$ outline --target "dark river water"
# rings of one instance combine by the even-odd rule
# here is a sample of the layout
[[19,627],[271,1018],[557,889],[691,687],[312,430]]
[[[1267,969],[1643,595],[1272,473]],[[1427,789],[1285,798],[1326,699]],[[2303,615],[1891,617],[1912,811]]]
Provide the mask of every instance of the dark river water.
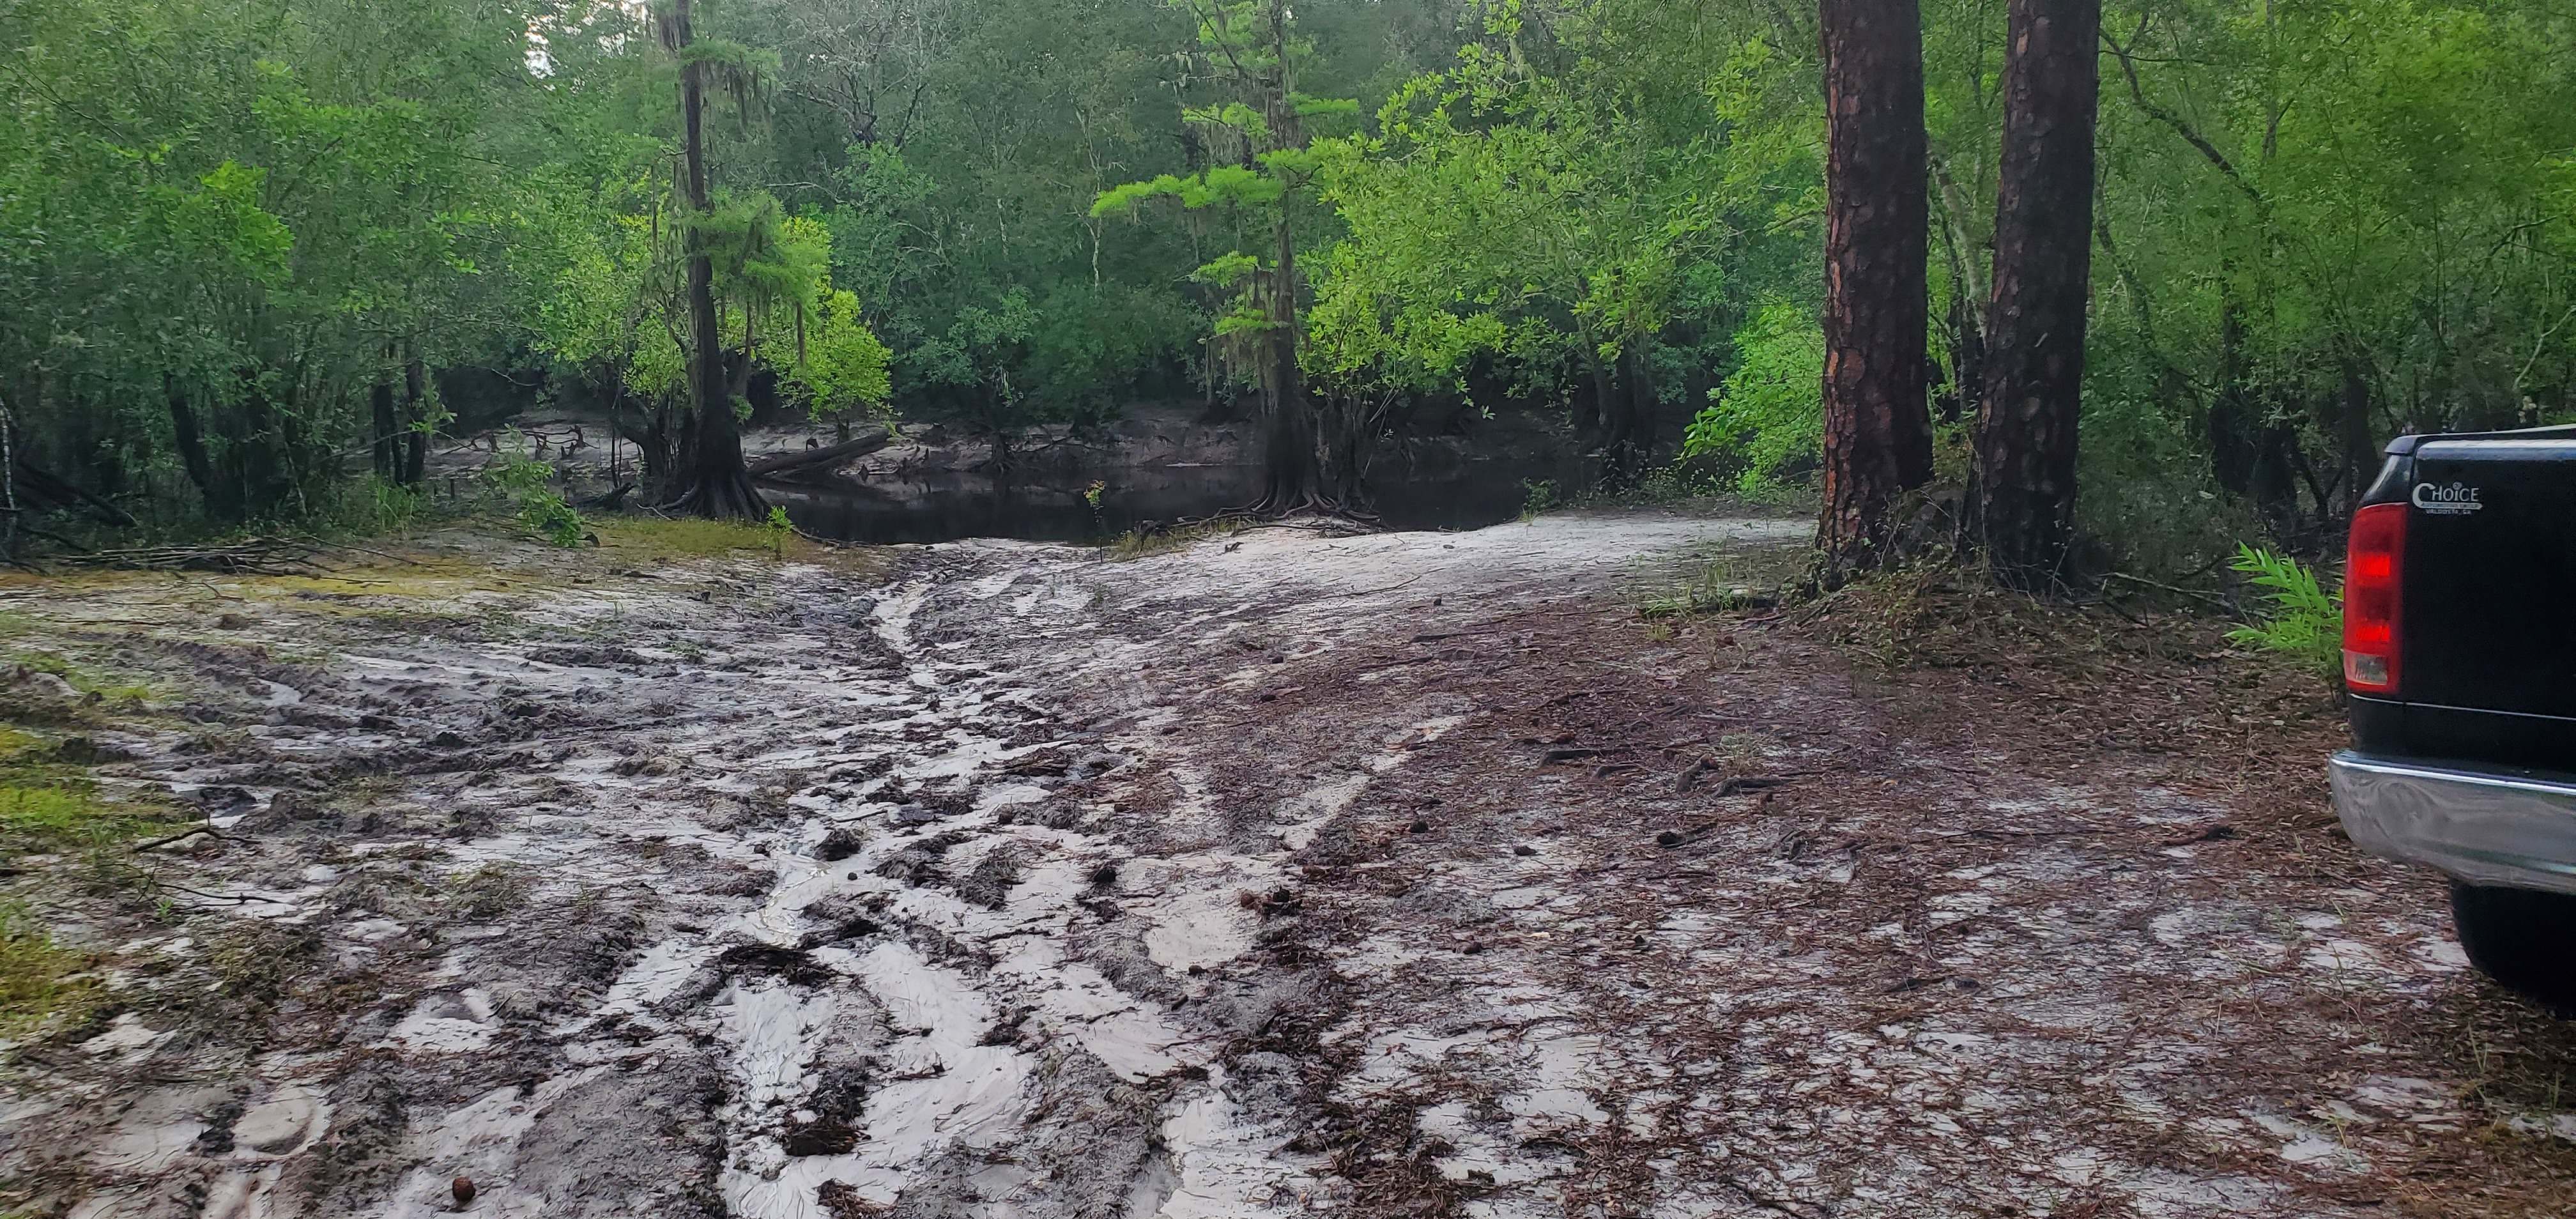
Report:
[[[983,536],[1098,544],[1145,527],[1205,518],[1255,503],[1262,491],[1262,470],[1246,466],[1176,466],[1126,470],[1108,480],[1096,511],[1083,497],[1088,484],[1059,485],[1045,482],[1003,483],[979,474],[943,474],[865,484],[819,487],[788,483],[763,483],[762,492],[772,503],[783,505],[800,529],[818,536],[865,543],[928,543]],[[1403,530],[1469,529],[1515,519],[1528,499],[1527,480],[1548,476],[1544,469],[1475,462],[1463,470],[1410,478],[1388,473],[1372,480],[1373,506],[1385,527]]]

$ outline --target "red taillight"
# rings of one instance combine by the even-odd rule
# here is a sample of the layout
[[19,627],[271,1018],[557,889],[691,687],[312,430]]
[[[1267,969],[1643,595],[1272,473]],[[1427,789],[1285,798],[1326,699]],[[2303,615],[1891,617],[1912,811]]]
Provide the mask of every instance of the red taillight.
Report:
[[2348,547],[2344,604],[2344,666],[2348,688],[2357,693],[2384,695],[2396,693],[2400,674],[2402,564],[2408,504],[2371,505],[2358,510],[2352,523]]

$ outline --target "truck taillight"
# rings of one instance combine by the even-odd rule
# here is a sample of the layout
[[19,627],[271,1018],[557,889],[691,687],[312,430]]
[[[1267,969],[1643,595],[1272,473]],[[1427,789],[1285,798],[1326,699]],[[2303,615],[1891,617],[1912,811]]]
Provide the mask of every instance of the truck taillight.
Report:
[[2408,506],[2402,503],[2365,506],[2354,515],[2349,538],[2344,599],[2344,667],[2348,687],[2355,693],[2383,695],[2395,694],[2400,676],[2403,555]]

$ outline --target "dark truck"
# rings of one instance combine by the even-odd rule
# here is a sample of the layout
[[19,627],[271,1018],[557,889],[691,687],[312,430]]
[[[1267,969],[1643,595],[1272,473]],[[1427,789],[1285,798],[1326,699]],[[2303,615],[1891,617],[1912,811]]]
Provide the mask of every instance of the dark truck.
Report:
[[2330,762],[2334,804],[2351,838],[2366,850],[2439,869],[2451,877],[2456,929],[2469,959],[2486,974],[2566,1015],[2576,1015],[2576,582],[2576,426],[2500,433],[2401,437],[2355,516],[2347,555],[2344,658],[2354,747]]

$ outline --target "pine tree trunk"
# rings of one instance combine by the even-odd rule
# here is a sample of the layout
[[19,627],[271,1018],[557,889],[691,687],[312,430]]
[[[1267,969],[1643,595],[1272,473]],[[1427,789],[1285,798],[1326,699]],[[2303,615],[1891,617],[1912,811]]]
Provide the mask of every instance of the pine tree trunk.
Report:
[[1821,24],[1827,118],[1827,187],[1824,507],[1818,535],[1829,583],[1878,564],[1890,548],[1893,500],[1931,477],[1927,342],[1928,182],[1920,19],[1916,0],[1822,0]]
[[[676,507],[709,518],[757,519],[768,510],[745,469],[740,430],[729,391],[713,287],[712,261],[703,233],[693,226],[688,236],[687,283],[692,339],[690,378],[695,414],[691,487]],[[705,67],[702,63],[684,60],[681,81],[686,195],[694,216],[702,218],[710,211],[703,133]],[[671,21],[675,46],[684,50],[693,42],[689,0],[673,0]]]
[[2064,578],[2073,540],[2080,410],[2090,289],[2100,0],[2010,0],[2002,91],[2004,112],[1985,401],[1978,416],[1975,481],[1969,505],[1976,538],[2000,580],[2019,587],[2041,589]]

